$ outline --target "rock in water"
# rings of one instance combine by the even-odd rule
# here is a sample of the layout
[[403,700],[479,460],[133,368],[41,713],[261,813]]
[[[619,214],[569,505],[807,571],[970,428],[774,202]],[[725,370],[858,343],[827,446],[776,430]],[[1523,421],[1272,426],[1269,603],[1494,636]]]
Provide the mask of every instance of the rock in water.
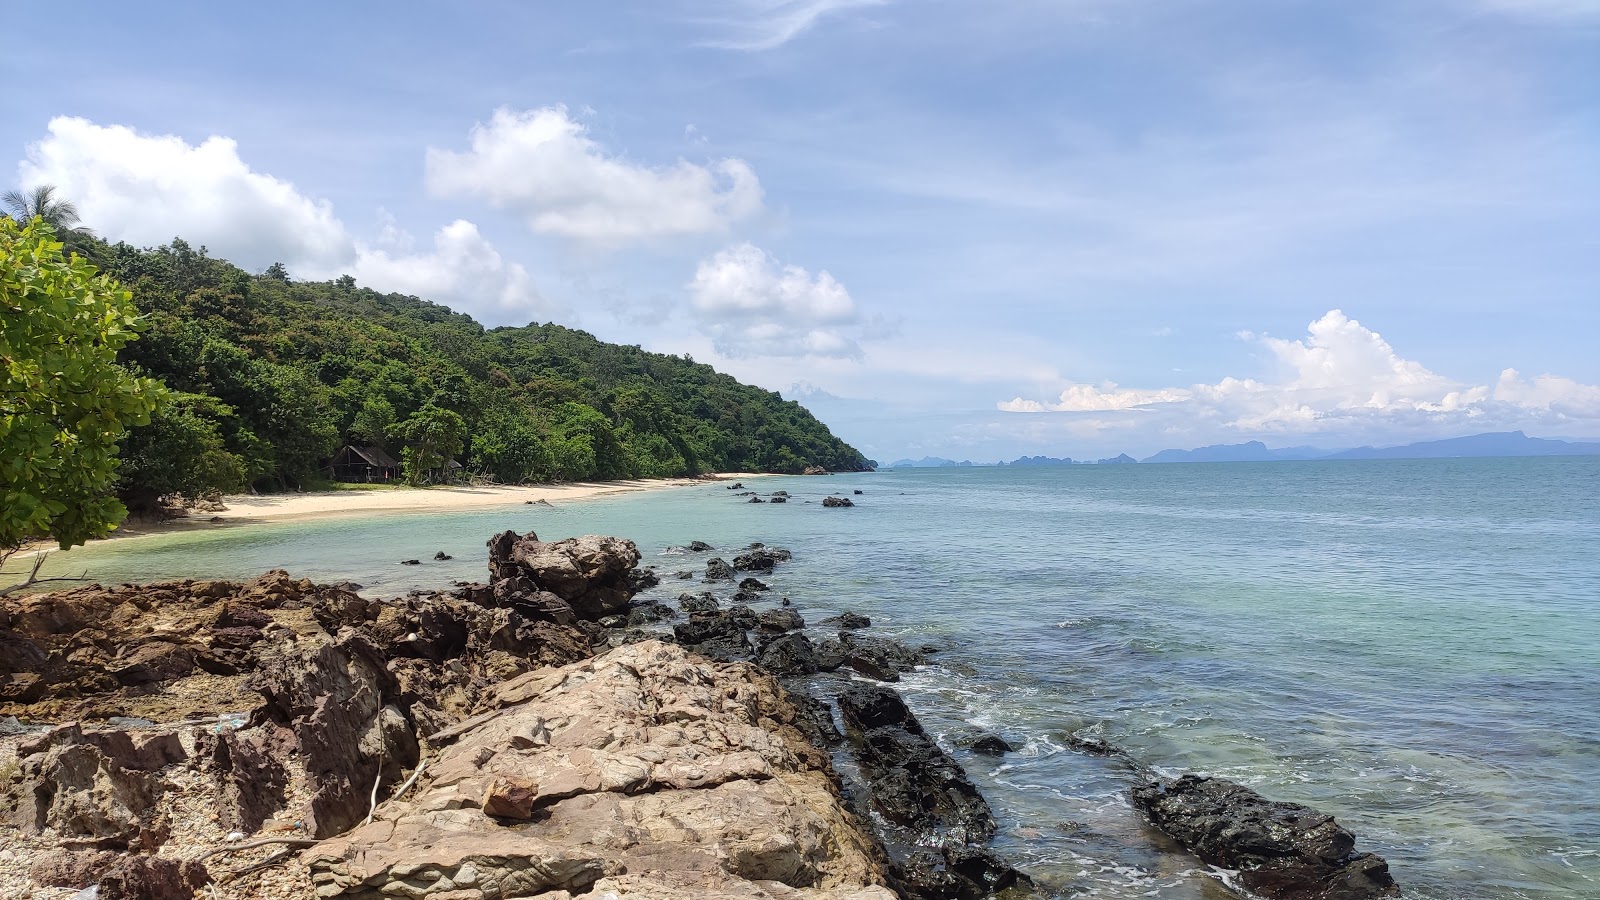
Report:
[[854,507],[853,501],[847,498],[832,496],[824,498],[822,506],[827,507]]
[[705,581],[731,581],[735,577],[733,568],[724,560],[719,557],[715,557],[707,561],[705,572]]
[[1224,780],[1188,774],[1172,781],[1154,780],[1133,789],[1133,803],[1153,825],[1176,839],[1205,863],[1239,870],[1241,883],[1257,895],[1285,900],[1365,900],[1401,895],[1383,857],[1354,851],[1355,837],[1330,816],[1298,804],[1269,801],[1249,788]]
[[1028,878],[982,847],[996,831],[996,822],[986,801],[958,764],[933,742],[896,692],[885,687],[861,684],[848,687],[837,700],[873,808],[890,825],[880,832],[890,856],[892,885],[904,896],[928,900],[948,898],[982,898],[1007,888],[1030,883]]

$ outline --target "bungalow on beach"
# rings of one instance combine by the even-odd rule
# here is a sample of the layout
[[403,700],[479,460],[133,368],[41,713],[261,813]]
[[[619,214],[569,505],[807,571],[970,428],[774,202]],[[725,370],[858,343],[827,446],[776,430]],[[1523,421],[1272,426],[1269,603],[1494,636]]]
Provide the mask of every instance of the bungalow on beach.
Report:
[[335,454],[323,469],[335,480],[345,482],[379,483],[393,481],[400,476],[400,464],[382,449],[375,446],[364,446],[346,445]]

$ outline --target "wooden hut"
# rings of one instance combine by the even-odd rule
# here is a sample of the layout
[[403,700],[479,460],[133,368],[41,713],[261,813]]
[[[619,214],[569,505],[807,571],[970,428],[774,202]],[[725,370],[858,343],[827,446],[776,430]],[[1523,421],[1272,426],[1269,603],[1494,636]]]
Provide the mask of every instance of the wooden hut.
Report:
[[325,468],[333,479],[338,481],[371,483],[392,481],[400,476],[400,464],[382,449],[375,446],[346,445],[338,451]]

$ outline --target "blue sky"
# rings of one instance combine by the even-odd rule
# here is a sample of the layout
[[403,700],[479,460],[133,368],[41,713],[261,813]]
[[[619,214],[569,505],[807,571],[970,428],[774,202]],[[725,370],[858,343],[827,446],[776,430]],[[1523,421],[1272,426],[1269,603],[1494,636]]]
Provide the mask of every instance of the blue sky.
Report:
[[298,278],[354,274],[362,284],[439,299],[492,325],[551,319],[661,352],[684,353],[806,403],[872,457],[939,455],[988,461],[1036,453],[1090,457],[1262,438],[1270,445],[1391,443],[1514,427],[1549,436],[1600,436],[1600,0],[1393,0],[1365,3],[1047,0],[666,0],[640,3],[80,4],[68,29],[40,3],[11,10],[12,33],[53,37],[7,44],[1,140],[19,184],[56,183],[105,236],[154,245],[179,234],[255,271],[282,260]]

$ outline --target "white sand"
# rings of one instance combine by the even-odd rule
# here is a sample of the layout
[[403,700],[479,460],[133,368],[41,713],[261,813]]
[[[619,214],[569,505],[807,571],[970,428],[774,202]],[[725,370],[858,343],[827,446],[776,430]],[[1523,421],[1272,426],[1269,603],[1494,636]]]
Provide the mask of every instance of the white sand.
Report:
[[[543,500],[553,503],[586,499],[611,494],[710,484],[710,478],[676,478],[527,486],[446,486],[368,490],[344,490],[289,494],[228,496],[222,501],[228,509],[215,513],[197,512],[177,522],[192,523],[218,517],[226,521],[234,520],[272,522],[297,521],[380,512],[411,512],[450,511],[508,506]],[[711,478],[732,480],[764,477],[759,473],[724,473]]]

